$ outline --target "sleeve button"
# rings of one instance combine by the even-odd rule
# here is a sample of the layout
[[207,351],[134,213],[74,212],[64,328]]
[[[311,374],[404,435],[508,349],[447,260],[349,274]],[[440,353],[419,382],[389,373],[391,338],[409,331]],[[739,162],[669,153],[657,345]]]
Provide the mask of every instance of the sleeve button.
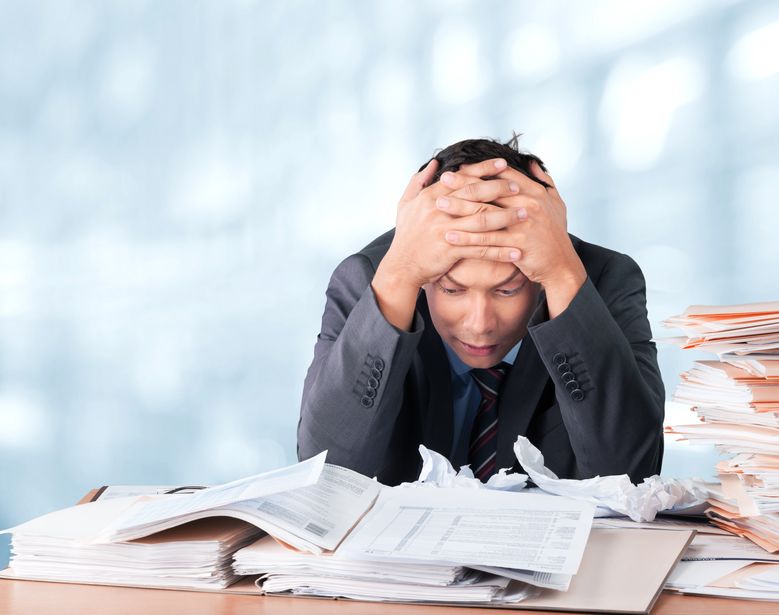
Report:
[[559,365],[566,362],[566,356],[562,353],[557,353],[553,356],[552,360],[555,365]]
[[571,371],[571,369],[570,365],[567,361],[558,365],[558,370],[561,374],[567,372]]
[[368,378],[367,383],[368,387],[376,389],[379,385],[379,380],[372,376]]
[[364,396],[369,398],[371,399],[375,398],[376,394],[376,389],[370,386],[366,388],[364,395]]
[[575,380],[575,375],[572,371],[568,371],[564,373],[562,373],[561,378],[564,383],[567,383],[571,381]]
[[385,362],[380,358],[376,358],[373,362],[373,367],[381,372],[382,371],[384,370],[385,366]]
[[375,367],[372,367],[370,371],[372,377],[377,379],[381,379],[382,373],[382,372]]
[[565,387],[569,392],[573,392],[575,390],[580,390],[578,382],[574,379],[567,382],[566,381]]
[[366,408],[368,408],[372,407],[373,403],[374,403],[372,398],[367,396],[368,395],[363,395],[360,401],[361,405]]
[[571,398],[575,401],[581,401],[584,399],[585,395],[582,389],[576,388],[571,393]]

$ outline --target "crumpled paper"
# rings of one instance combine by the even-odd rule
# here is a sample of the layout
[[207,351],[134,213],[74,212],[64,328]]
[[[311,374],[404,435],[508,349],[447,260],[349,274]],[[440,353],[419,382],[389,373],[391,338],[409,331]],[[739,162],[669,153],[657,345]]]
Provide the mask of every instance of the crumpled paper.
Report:
[[528,474],[513,473],[507,468],[502,469],[485,483],[476,478],[469,466],[463,466],[456,472],[447,458],[421,445],[419,450],[423,463],[418,480],[412,483],[405,483],[401,486],[428,487],[457,487],[511,491],[520,491],[526,488],[528,476],[542,492],[588,501],[599,507],[598,516],[625,515],[637,522],[653,521],[658,512],[672,510],[677,511],[699,505],[706,500],[707,494],[690,479],[678,479],[662,478],[657,475],[647,478],[640,485],[634,485],[627,475],[616,475],[579,480],[559,478],[544,465],[543,455],[526,437],[518,436],[513,448],[518,461]]
[[404,486],[453,487],[461,487],[479,489],[490,489],[506,491],[519,491],[526,486],[528,476],[524,474],[510,473],[510,469],[501,469],[485,483],[475,477],[469,466],[462,466],[457,473],[447,458],[434,451],[427,449],[424,445],[420,445],[419,450],[423,463],[418,480],[413,483],[404,483]]
[[657,513],[661,511],[685,509],[699,504],[707,498],[706,492],[694,484],[693,479],[678,479],[662,478],[657,475],[647,478],[640,484],[634,485],[627,475],[616,475],[579,480],[571,479],[560,479],[544,465],[543,454],[526,438],[519,435],[514,445],[514,452],[519,462],[536,485],[545,492],[588,501],[617,513],[629,516],[633,521],[644,522],[653,521]]

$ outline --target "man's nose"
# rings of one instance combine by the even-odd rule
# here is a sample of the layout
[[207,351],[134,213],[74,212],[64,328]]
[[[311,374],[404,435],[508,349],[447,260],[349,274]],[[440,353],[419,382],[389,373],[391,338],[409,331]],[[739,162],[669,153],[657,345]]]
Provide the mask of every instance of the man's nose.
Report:
[[468,309],[464,321],[464,326],[467,332],[474,336],[471,342],[492,341],[481,339],[480,336],[485,336],[491,334],[495,326],[495,315],[489,300],[485,297],[481,296],[475,296],[469,303]]

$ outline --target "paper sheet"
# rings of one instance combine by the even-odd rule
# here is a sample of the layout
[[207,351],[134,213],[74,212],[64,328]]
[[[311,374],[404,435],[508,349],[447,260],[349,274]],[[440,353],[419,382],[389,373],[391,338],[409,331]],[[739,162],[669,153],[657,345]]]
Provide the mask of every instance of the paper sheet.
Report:
[[594,506],[586,502],[542,495],[461,488],[443,488],[433,489],[400,487],[384,489],[373,508],[347,538],[339,549],[340,553],[356,558],[377,559],[501,567],[551,573],[575,574],[579,566],[592,522]]
[[730,560],[710,560],[708,561],[680,561],[674,568],[666,582],[666,588],[673,589],[687,589],[705,586],[752,563],[748,561]]
[[[354,525],[372,505],[379,493],[381,484],[353,471],[326,463],[317,484],[227,506],[222,509],[243,510],[248,516],[243,518],[260,526],[269,533],[296,546],[300,538],[320,548],[307,551],[334,550]],[[280,536],[278,528],[289,534]]]
[[140,537],[159,530],[174,526],[180,522],[176,519],[218,507],[245,501],[315,484],[321,475],[325,462],[326,450],[318,455],[307,460],[287,467],[201,490],[186,496],[156,496],[140,501],[102,532],[97,539],[102,541],[127,540]]

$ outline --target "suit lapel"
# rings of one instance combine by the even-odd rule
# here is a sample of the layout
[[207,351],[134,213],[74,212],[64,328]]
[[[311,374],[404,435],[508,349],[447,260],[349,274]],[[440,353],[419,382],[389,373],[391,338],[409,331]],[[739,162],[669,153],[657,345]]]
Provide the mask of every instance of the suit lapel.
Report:
[[428,379],[428,401],[423,418],[423,442],[427,448],[449,457],[452,449],[453,429],[453,405],[451,387],[451,376],[448,358],[442,342],[430,318],[425,293],[421,291],[417,304],[417,308],[425,323],[425,329],[419,344],[418,350]]
[[[525,435],[539,403],[549,376],[529,333],[524,337],[518,354],[499,398],[498,419],[498,436],[496,461],[498,468],[512,467],[517,462],[512,448],[518,435]],[[545,310],[545,303],[541,297],[542,306]]]

